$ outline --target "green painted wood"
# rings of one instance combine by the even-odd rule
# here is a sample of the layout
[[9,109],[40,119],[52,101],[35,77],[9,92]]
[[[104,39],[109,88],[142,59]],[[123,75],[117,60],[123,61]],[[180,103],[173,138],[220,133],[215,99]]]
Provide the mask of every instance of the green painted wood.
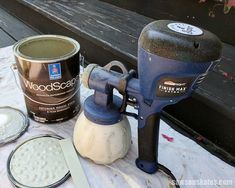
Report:
[[76,188],[90,188],[87,177],[86,178],[85,171],[80,162],[80,155],[79,157],[70,138],[67,139],[63,139],[59,141],[61,147],[69,170],[70,171],[73,182]]

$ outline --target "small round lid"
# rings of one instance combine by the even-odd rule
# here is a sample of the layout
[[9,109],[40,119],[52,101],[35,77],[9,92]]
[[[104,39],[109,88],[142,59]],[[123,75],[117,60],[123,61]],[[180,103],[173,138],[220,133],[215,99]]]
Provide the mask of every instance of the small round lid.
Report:
[[66,162],[64,158],[63,152],[60,146],[59,141],[62,137],[55,135],[40,135],[42,136],[35,137],[28,140],[19,145],[15,150],[13,150],[9,156],[7,163],[7,170],[8,176],[10,180],[16,187],[25,188],[50,188],[55,187],[61,184],[69,178],[70,172],[67,166]]
[[15,109],[11,107],[0,107],[0,145],[2,145],[10,142],[13,141],[19,137],[26,131],[29,124],[29,122],[27,116],[21,111],[17,109]]

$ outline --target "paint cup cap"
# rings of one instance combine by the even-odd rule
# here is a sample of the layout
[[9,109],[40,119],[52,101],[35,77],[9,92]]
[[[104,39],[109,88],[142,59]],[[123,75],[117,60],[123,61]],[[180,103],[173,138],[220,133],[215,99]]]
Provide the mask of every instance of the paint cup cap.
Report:
[[21,111],[17,109],[10,107],[0,107],[0,145],[2,145],[6,144],[15,140],[23,134],[27,129],[29,124],[28,117]]

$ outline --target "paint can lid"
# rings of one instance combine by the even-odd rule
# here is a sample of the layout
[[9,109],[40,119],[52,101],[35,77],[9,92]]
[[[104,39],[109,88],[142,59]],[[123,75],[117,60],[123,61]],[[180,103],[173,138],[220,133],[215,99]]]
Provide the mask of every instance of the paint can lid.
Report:
[[11,153],[8,158],[7,165],[7,170],[8,176],[10,180],[16,187],[25,188],[35,188],[33,187],[42,188],[40,187],[52,188],[57,186],[61,184],[69,178],[70,172],[67,166],[66,161],[64,157],[63,152],[60,146],[59,141],[62,137],[55,135],[42,135],[29,139],[24,142],[18,146]]
[[15,140],[23,134],[27,129],[29,124],[28,117],[21,111],[17,109],[10,107],[0,107],[0,145],[3,145],[10,142]]

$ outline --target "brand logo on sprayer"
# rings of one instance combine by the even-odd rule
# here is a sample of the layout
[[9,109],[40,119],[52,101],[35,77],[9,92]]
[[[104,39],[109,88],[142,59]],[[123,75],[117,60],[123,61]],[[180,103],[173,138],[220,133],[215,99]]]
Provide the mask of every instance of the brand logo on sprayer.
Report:
[[166,81],[165,80],[164,85],[175,86],[184,86],[187,84],[185,83],[179,83],[171,81]]
[[157,96],[162,97],[175,97],[180,96],[186,93],[190,87],[194,79],[194,77],[178,77],[170,76],[168,77],[163,77],[158,81],[157,92]]
[[46,91],[50,92],[51,91],[57,91],[67,89],[74,86],[79,78],[79,75],[76,76],[76,77],[72,79],[65,82],[54,82],[46,85],[42,84],[40,84],[40,85],[28,80],[24,78],[23,79],[23,80],[25,87],[36,91],[42,91],[42,92]]

